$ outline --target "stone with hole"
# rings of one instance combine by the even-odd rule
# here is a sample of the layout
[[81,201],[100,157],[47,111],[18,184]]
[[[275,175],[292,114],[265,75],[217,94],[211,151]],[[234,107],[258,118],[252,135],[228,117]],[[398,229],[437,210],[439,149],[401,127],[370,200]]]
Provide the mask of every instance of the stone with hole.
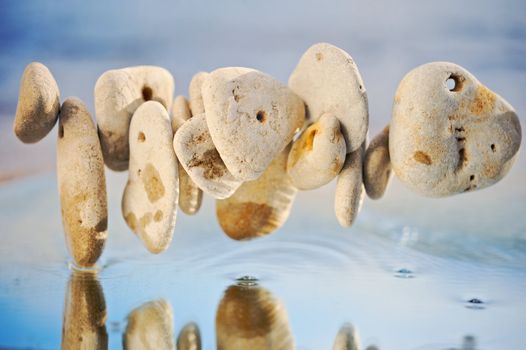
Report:
[[258,179],[243,183],[232,196],[226,199],[216,201],[216,212],[219,223],[225,233],[231,238],[238,240],[245,240],[250,239],[268,234],[280,228],[289,216],[294,198],[297,192],[286,172],[286,167],[290,146],[287,146],[273,161],[266,170]]
[[389,153],[389,126],[386,126],[369,144],[365,153],[363,168],[363,179],[364,187],[369,198],[374,199],[378,199],[382,197],[389,183],[391,175],[391,165]]
[[170,245],[174,231],[179,193],[178,162],[172,147],[172,130],[167,112],[163,105],[155,101],[148,101],[140,106],[134,114],[130,126],[129,136],[130,154],[128,181],[122,199],[122,212],[126,222],[132,231],[137,234],[149,251],[156,254],[162,252]]
[[145,303],[133,310],[127,317],[127,324],[123,338],[123,348],[126,350],[174,350],[176,349],[173,337],[173,331],[174,325],[172,308],[169,302],[161,298],[160,300],[152,301]]
[[273,159],[291,141],[294,134],[304,123],[304,105],[300,98],[288,88],[273,78],[258,71],[245,68],[221,68],[210,73],[203,83],[202,94],[208,128],[213,141],[222,159],[232,175],[241,181],[248,181],[257,179],[265,170]]
[[213,143],[207,127],[205,114],[194,116],[182,125],[177,131],[174,137],[173,144],[174,149],[181,164],[194,183],[204,192],[217,199],[223,199],[232,195],[242,182],[233,177],[223,161]]
[[59,88],[54,78],[48,68],[42,64],[37,62],[31,62],[25,69],[21,79],[20,85],[19,96],[13,128],[16,135],[23,143],[35,143],[39,141],[49,133],[56,123],[60,108],[60,93]]
[[204,103],[203,105],[202,91],[201,91],[204,80],[207,78],[208,74],[207,72],[200,72],[194,75],[189,85],[189,92],[190,108],[193,115],[197,115],[200,114],[205,113]]
[[62,219],[67,245],[76,265],[83,267],[89,267],[95,264],[102,252],[107,238],[107,199],[103,157],[95,125],[84,103],[76,98],[68,98],[62,105],[59,120],[59,127],[57,145],[57,173]]
[[321,187],[335,178],[340,172],[344,164],[346,153],[346,144],[340,129],[340,123],[337,118],[329,114],[325,114],[316,122],[308,127],[294,143],[289,155],[287,165],[287,170],[294,186],[301,190],[309,190]]
[[[181,163],[178,164],[179,184],[179,206],[185,214],[190,215],[197,213],[201,206],[202,200],[202,191],[193,181],[184,169]],[[186,121],[191,118],[191,113],[188,105],[188,101],[182,96],[177,96],[172,105],[172,128],[175,133],[180,126]]]
[[174,89],[174,80],[171,74],[164,68],[153,66],[135,66],[107,71],[98,78],[94,91],[96,116],[105,162],[110,169],[118,171],[128,170],[129,152],[128,134],[131,118],[138,107],[145,102],[151,100],[161,103],[166,109],[170,111]]
[[389,151],[394,173],[411,189],[423,195],[433,197],[441,197],[488,187],[501,179],[507,174],[517,157],[521,141],[521,128],[518,116],[512,106],[500,96],[487,88],[465,69],[453,63],[435,62],[422,65],[409,72],[401,81],[396,92],[389,134]]
[[361,208],[365,194],[362,181],[362,175],[363,157],[365,149],[365,141],[359,149],[351,153],[347,154],[344,165],[337,179],[335,194],[335,213],[339,224],[343,227],[350,227],[354,222]]
[[341,129],[347,145],[347,153],[357,150],[365,139],[368,128],[368,102],[365,87],[355,62],[350,55],[338,47],[325,43],[320,43],[312,46],[304,53],[289,79],[289,87],[304,100],[307,107],[309,122],[315,122],[325,114],[331,114],[337,117],[341,124]]

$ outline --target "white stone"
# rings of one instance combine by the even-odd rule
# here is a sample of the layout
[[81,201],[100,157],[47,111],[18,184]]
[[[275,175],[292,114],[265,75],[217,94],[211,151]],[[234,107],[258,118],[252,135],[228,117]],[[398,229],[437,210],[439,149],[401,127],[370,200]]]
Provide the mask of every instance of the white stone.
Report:
[[190,108],[194,116],[200,114],[205,113],[205,110],[203,102],[202,93],[201,88],[202,90],[202,85],[208,74],[207,72],[200,72],[194,75],[189,85],[189,92]]

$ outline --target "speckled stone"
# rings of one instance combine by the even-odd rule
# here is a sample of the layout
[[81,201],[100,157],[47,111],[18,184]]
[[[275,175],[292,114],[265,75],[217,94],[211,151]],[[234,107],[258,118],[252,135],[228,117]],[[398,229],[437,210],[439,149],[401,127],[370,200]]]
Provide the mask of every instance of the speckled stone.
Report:
[[403,183],[413,190],[425,196],[441,197],[488,187],[501,179],[507,174],[517,157],[521,141],[521,126],[516,113],[509,103],[483,85],[469,72],[456,64],[444,62],[434,62],[417,67],[406,75],[401,82],[396,92],[389,134],[389,150],[393,170]]
[[313,124],[309,126],[293,144],[292,148],[289,155],[287,165],[287,170],[294,186],[301,190],[309,190],[318,188],[328,183],[336,177],[340,172],[344,164],[346,153],[346,144],[340,129],[340,123],[336,117],[330,114],[326,114]]
[[308,114],[309,122],[314,122],[327,113],[336,116],[341,124],[341,129],[347,145],[347,153],[357,150],[365,140],[368,127],[368,103],[366,90],[357,66],[351,56],[343,50],[330,44],[324,43],[319,43],[310,47],[303,55],[289,79],[289,87],[304,100],[308,108]]
[[62,104],[59,122],[59,128],[57,144],[57,169],[58,187],[61,207],[62,221],[69,250],[76,264],[82,267],[88,267],[93,265],[102,253],[107,236],[107,199],[103,157],[96,128],[86,107],[82,101],[76,98],[69,98]]
[[122,210],[124,218],[132,231],[137,234],[149,251],[156,254],[162,252],[170,245],[174,231],[179,193],[178,162],[172,147],[172,130],[168,114],[163,105],[155,101],[148,101],[140,106],[134,114],[130,126],[129,137],[130,155],[128,181],[122,199]]
[[173,97],[174,85],[174,80],[171,74],[164,68],[153,66],[137,66],[107,71],[97,79],[94,92],[96,116],[105,163],[111,170],[122,171],[128,169],[129,151],[128,136],[131,117],[139,106],[145,102],[151,100],[159,102],[168,110],[170,110]]
[[265,170],[273,159],[291,141],[294,134],[304,123],[304,106],[303,101],[287,87],[268,75],[251,69],[230,67],[216,70],[210,73],[203,83],[202,94],[208,128],[214,144],[225,164],[234,177],[242,181],[256,180]]
[[194,116],[182,125],[177,131],[174,137],[173,146],[181,165],[192,180],[202,191],[217,199],[223,199],[232,195],[242,182],[234,178],[225,165],[213,143],[207,127],[205,114]]
[[286,172],[286,165],[290,147],[288,145],[273,161],[262,175],[256,180],[243,183],[232,196],[226,199],[216,201],[216,212],[219,223],[225,233],[231,238],[238,240],[244,240],[266,235],[280,228],[289,216],[294,198],[297,192]]
[[369,144],[365,153],[363,169],[363,177],[364,187],[369,198],[374,199],[378,199],[382,197],[389,183],[391,175],[391,165],[389,153],[389,126],[386,126]]
[[21,79],[20,85],[19,96],[13,128],[16,135],[23,143],[34,143],[39,141],[49,133],[56,123],[60,108],[60,93],[59,88],[54,78],[48,68],[42,64],[37,62],[31,62],[25,69]]

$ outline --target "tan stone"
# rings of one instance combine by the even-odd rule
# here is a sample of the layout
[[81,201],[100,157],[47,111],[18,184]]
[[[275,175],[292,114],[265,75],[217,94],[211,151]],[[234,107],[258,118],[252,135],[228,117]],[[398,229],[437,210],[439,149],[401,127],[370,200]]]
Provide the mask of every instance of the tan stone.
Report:
[[391,165],[389,153],[389,126],[386,126],[369,144],[365,153],[363,169],[363,179],[364,187],[369,198],[374,199],[378,199],[382,197],[389,183],[391,175]]
[[177,350],[201,350],[201,338],[198,326],[194,323],[186,324],[180,332],[177,341]]
[[24,143],[34,143],[39,141],[49,133],[56,123],[60,108],[60,93],[59,88],[54,78],[48,68],[42,64],[37,62],[31,62],[25,69],[21,79],[20,85],[19,96],[14,124],[14,131],[17,137]]
[[203,105],[202,90],[201,92],[203,82],[207,78],[208,74],[207,72],[200,72],[194,75],[189,85],[189,92],[190,108],[194,116],[200,114],[205,113],[204,103]]
[[139,106],[145,102],[151,100],[159,102],[168,110],[170,110],[174,91],[174,80],[171,74],[164,68],[153,66],[137,66],[106,71],[96,82],[94,93],[96,115],[105,162],[107,166],[113,170],[122,171],[128,169],[129,151],[128,136],[131,117]]
[[69,98],[62,104],[59,122],[59,128],[57,144],[57,167],[58,187],[60,198],[62,221],[69,250],[76,264],[83,267],[93,266],[102,253],[107,236],[107,200],[103,158],[96,128],[86,107],[82,101],[76,98]]
[[347,323],[342,326],[338,332],[333,345],[333,350],[360,350],[360,341],[359,336],[355,329],[352,325]]

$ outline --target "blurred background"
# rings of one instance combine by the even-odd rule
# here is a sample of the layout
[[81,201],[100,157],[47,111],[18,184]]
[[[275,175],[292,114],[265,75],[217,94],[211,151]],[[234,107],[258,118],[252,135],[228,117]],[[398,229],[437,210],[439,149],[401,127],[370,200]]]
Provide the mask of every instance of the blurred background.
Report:
[[[211,1],[29,1],[1,0],[0,5],[0,220],[0,316],[0,346],[54,348],[59,344],[62,310],[69,272],[60,223],[55,174],[55,130],[37,145],[23,145],[11,131],[18,97],[19,80],[26,64],[38,60],[50,68],[61,90],[61,98],[79,96],[93,113],[93,88],[98,77],[108,69],[145,64],[164,66],[176,77],[175,95],[187,95],[188,82],[195,73],[225,66],[247,66],[263,71],[285,83],[304,51],[316,42],[329,42],[349,52],[358,65],[369,97],[370,136],[376,135],[390,120],[393,96],[400,79],[414,67],[432,61],[451,61],[466,68],[488,87],[508,100],[515,108],[524,127],[526,120],[526,3],[522,0],[496,1],[321,1],[233,0]],[[522,153],[508,176],[491,188],[444,199],[426,199],[410,192],[395,179],[381,201],[366,200],[356,225],[349,229],[338,228],[333,212],[334,182],[318,190],[299,193],[288,223],[277,234],[249,243],[233,242],[224,237],[214,219],[214,203],[208,197],[198,217],[179,216],[173,246],[162,256],[150,256],[127,229],[120,215],[120,198],[127,174],[107,172],[110,201],[110,236],[102,264],[110,266],[101,273],[110,322],[117,322],[115,336],[110,332],[110,346],[120,344],[121,322],[132,308],[152,298],[167,297],[174,305],[175,319],[201,322],[208,349],[213,347],[214,312],[223,290],[242,274],[254,275],[287,306],[297,349],[329,349],[341,323],[353,322],[367,344],[376,343],[383,349],[458,349],[464,336],[474,334],[481,349],[522,349],[525,342],[526,302],[526,162]],[[465,308],[463,302],[475,296],[491,302],[483,311]],[[410,279],[397,278],[399,270],[409,270]]]

